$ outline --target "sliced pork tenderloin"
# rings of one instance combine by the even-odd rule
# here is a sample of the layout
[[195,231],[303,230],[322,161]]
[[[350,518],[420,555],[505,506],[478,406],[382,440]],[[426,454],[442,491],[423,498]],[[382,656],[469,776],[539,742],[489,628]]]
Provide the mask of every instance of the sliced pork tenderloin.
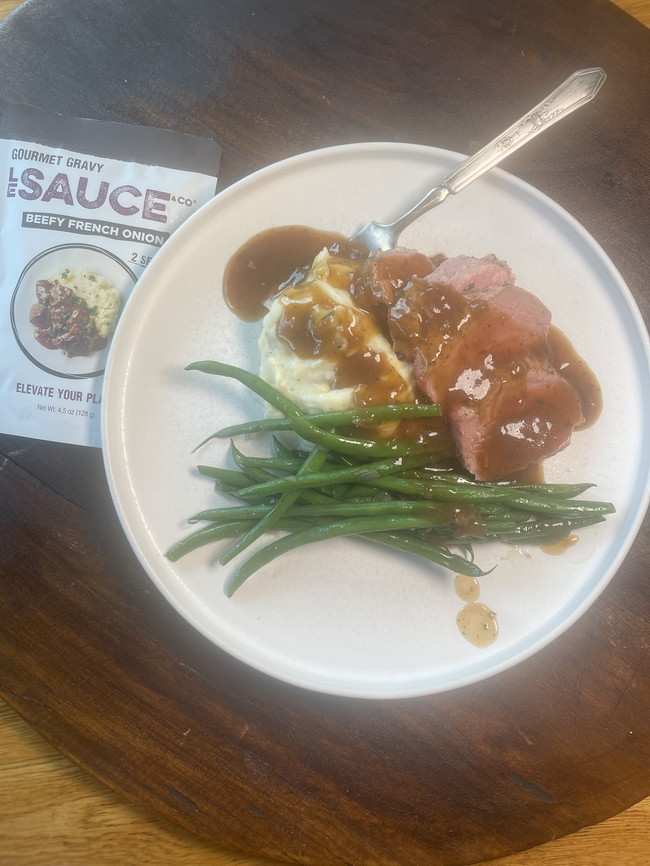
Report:
[[[514,277],[508,266],[491,256],[480,259],[465,256],[446,260],[423,280],[412,281],[398,296],[389,311],[389,328],[395,349],[412,362],[417,383],[432,402],[438,403],[448,420],[463,464],[479,480],[496,480],[519,471],[563,449],[569,442],[574,428],[582,423],[583,415],[579,394],[553,366],[548,337],[551,320],[550,311],[535,295],[514,285]],[[449,282],[437,282],[436,275]]]
[[463,255],[447,258],[427,276],[427,280],[433,283],[442,283],[453,287],[459,292],[474,291],[481,291],[492,286],[515,283],[515,278],[508,264],[496,258],[492,253],[481,258]]

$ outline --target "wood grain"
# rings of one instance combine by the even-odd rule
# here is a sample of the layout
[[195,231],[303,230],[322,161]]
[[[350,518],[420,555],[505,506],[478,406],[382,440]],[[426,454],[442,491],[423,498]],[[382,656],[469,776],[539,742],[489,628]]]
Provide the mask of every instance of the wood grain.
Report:
[[[133,804],[113,793],[58,752],[5,704],[0,704],[0,835],[3,853],[0,861],[7,866],[109,866],[136,864],[158,866],[277,866],[278,861],[246,855],[207,842]],[[494,866],[625,866],[645,866],[649,861],[650,797],[619,815],[600,824],[530,851],[493,861]]]
[[[264,865],[277,861],[246,856],[212,845],[119,799],[54,751],[9,710],[2,710],[3,730],[7,731],[1,753],[0,802],[7,805],[0,818],[0,834],[10,866],[66,863],[204,863]],[[54,683],[47,679],[47,667],[32,665],[20,689],[15,681],[5,693],[40,729],[49,732],[63,748],[75,740],[74,759],[140,802],[157,806],[156,791],[149,800],[129,777],[126,763],[111,771],[111,761],[121,761],[119,738],[124,736],[141,745],[137,731],[121,728],[118,720],[113,736],[98,736],[102,725],[106,725],[111,701],[137,700],[129,723],[137,727],[139,714],[156,710],[157,690],[169,685],[169,675],[182,673],[189,697],[192,682],[201,674],[202,642],[183,634],[184,660],[197,663],[180,670],[176,659],[161,655],[157,681],[136,694],[118,690],[109,682],[105,712],[89,715],[78,695],[46,695],[48,686],[65,685],[64,678]],[[557,659],[556,678],[578,694],[595,720],[587,735],[588,743],[572,742],[573,757],[597,753],[603,763],[582,776],[591,778],[602,817],[616,812],[622,791],[609,788],[612,779],[620,780],[621,761],[630,777],[644,766],[644,753],[629,747],[628,738],[647,743],[647,718],[643,718],[644,696],[629,692],[647,686],[647,672],[640,664],[636,636],[643,633],[643,611],[631,625],[619,607],[608,613],[616,619],[607,637],[618,644],[616,665],[606,672],[612,683],[625,682],[631,687],[594,696],[589,685],[600,681],[601,672],[585,661],[577,672]],[[650,861],[648,845],[649,799],[615,818],[561,840],[497,861],[503,866],[553,864],[642,866]],[[111,534],[97,523],[103,520],[111,527],[110,503],[99,495],[100,471],[92,456],[82,457],[83,469],[92,482],[82,489],[76,487],[64,458],[59,469],[47,466],[47,447],[26,448],[23,442],[4,443],[4,454],[11,450],[12,464],[8,468],[36,501],[49,506],[49,499],[30,476],[43,477],[63,498],[61,506],[72,525],[68,538],[78,546],[63,551],[70,568],[87,531]],[[114,651],[121,634],[114,634],[110,618],[97,619],[96,602],[115,601],[103,587],[89,586],[81,601],[81,610],[94,618],[98,640],[76,640],[70,623],[68,663],[80,664],[77,681],[91,689],[97,686],[92,667],[116,664],[106,647]],[[259,726],[264,717],[255,701],[238,693],[240,715],[223,720],[199,714],[198,724],[217,726],[227,741],[228,725],[238,724],[244,749],[249,726]],[[471,748],[484,748],[486,743],[461,744],[456,734],[470,713],[481,712],[480,702],[470,700],[445,717],[448,752],[461,748],[466,759],[472,760]],[[180,710],[171,732],[163,722],[157,729],[165,745],[182,752],[187,748],[182,738],[197,721],[197,713]],[[280,780],[270,778],[270,766],[259,763],[259,756],[273,754],[268,742],[253,765],[261,787],[269,792],[271,807],[274,794],[287,797]],[[73,590],[62,580],[57,581],[58,598],[42,575],[30,570],[30,579],[50,593],[49,600],[65,616],[65,596]],[[508,747],[510,706],[506,689],[498,697],[504,702],[493,746]],[[374,746],[382,746],[395,720],[388,711],[373,719]],[[172,761],[163,765],[181,780],[175,790],[178,816],[187,825],[182,779],[187,767],[176,767]],[[149,588],[136,582],[136,587],[123,596],[120,615],[130,616],[129,603],[142,601]],[[238,667],[226,661],[217,686],[238,690]],[[66,705],[77,713],[75,738],[56,716]],[[45,537],[53,556],[62,556],[56,540],[57,522],[52,520]],[[130,574],[129,551],[118,543],[113,562]],[[20,611],[32,629],[47,621],[37,609]],[[354,743],[354,726],[365,711],[361,707],[347,716],[347,736]],[[151,615],[165,626],[173,622],[161,605],[154,603]],[[339,732],[332,727],[324,733],[336,745],[339,757],[346,758]],[[400,718],[412,733],[422,733],[422,717]],[[603,737],[603,723],[616,733],[618,746],[612,750]],[[264,681],[253,677],[252,687],[258,696],[270,697]],[[307,817],[300,799],[286,801],[296,817]],[[589,635],[583,634],[580,646],[586,660],[594,645]],[[368,749],[368,743],[358,743],[368,758],[376,760],[384,749]],[[296,736],[290,711],[285,721],[287,742]],[[293,746],[304,757],[310,745],[298,737]],[[94,753],[99,739],[110,752],[100,758]],[[120,648],[117,663],[134,664]],[[96,551],[89,550],[95,566],[103,567]],[[72,504],[88,510],[92,517],[77,514]],[[216,710],[219,700],[213,688],[209,695]],[[626,598],[634,598],[634,588],[628,580]],[[15,657],[21,652],[20,637],[16,635]],[[540,688],[549,688],[548,678],[540,677]],[[499,815],[494,818],[495,835],[499,834]],[[339,773],[339,781],[352,782],[351,777]],[[191,753],[187,760],[199,763],[199,756]],[[369,835],[375,831],[365,815]],[[603,627],[598,615],[591,623]],[[516,807],[527,808],[524,799]],[[166,812],[174,819],[173,807]]]

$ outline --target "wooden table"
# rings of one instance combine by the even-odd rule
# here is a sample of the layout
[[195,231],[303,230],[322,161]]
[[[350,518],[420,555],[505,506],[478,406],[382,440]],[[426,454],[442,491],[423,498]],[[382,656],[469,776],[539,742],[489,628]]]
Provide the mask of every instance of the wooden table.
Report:
[[[269,866],[277,861],[245,855],[203,840],[115,794],[60,754],[5,704],[0,704],[0,720],[3,735],[0,741],[0,862],[12,866],[70,866],[90,863],[94,866],[113,866],[117,864],[204,864]],[[650,801],[649,797],[619,815],[594,826],[520,854],[509,856],[493,862],[506,866],[641,866],[650,863]],[[617,0],[617,4],[646,25],[650,27],[650,0]],[[14,0],[0,0],[0,15],[5,16],[20,4]],[[594,7],[604,1],[594,0]]]

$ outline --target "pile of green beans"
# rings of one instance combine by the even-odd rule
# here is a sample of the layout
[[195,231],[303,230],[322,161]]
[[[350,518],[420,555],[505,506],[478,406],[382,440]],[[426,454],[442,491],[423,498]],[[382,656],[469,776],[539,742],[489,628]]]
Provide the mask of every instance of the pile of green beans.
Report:
[[[204,524],[166,551],[172,562],[205,544],[224,539],[233,540],[218,561],[224,565],[243,553],[252,542],[269,532],[283,533],[251,555],[227,579],[224,590],[229,597],[255,572],[284,553],[304,545],[336,537],[354,535],[422,557],[456,573],[479,577],[486,573],[474,562],[473,545],[489,541],[541,545],[559,542],[578,529],[598,523],[615,510],[611,503],[578,499],[592,484],[483,483],[439,461],[434,445],[366,439],[353,431],[358,423],[440,416],[437,405],[401,404],[308,416],[294,403],[255,374],[214,360],[192,363],[186,369],[238,380],[282,415],[224,428],[205,439],[230,438],[233,468],[198,465],[199,474],[213,480],[217,490],[237,500],[238,504],[204,510],[190,517],[189,524]],[[271,448],[268,457],[248,457],[231,441],[239,435],[269,433]],[[302,447],[289,447],[275,432],[292,431]]]

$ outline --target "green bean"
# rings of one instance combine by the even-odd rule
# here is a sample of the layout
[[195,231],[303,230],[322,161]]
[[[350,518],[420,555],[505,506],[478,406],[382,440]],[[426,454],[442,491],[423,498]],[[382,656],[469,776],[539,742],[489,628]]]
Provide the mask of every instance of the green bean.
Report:
[[[220,558],[220,564],[225,565],[263,534],[274,527],[298,499],[300,492],[298,488],[284,492],[270,510],[257,523],[232,545],[228,549]],[[317,472],[326,460],[327,453],[315,448],[312,453],[307,457],[296,475],[298,479],[310,473]]]
[[234,366],[211,360],[191,363],[185,367],[187,371],[197,370],[209,374],[234,379],[247,387],[271,405],[287,416],[302,415],[302,410],[292,401],[257,375]]
[[[256,520],[238,520],[226,523],[211,524],[193,532],[172,546],[164,555],[174,563],[189,553],[209,543],[237,536],[249,530],[255,525]],[[301,521],[297,518],[279,520],[274,529],[288,531],[308,527],[308,523]]]
[[[207,477],[214,478],[233,485],[237,485],[241,488],[257,483],[261,483],[279,477],[261,467],[249,466],[244,470],[230,470],[201,464],[196,467],[199,473]],[[243,486],[241,481],[245,481]]]
[[231,442],[231,454],[235,463],[244,471],[249,468],[260,468],[272,472],[276,471],[293,473],[298,471],[304,460],[297,457],[285,457],[281,456],[265,457],[245,455]]
[[517,544],[547,544],[564,539],[577,529],[583,528],[605,521],[601,514],[582,518],[559,519],[554,521],[542,520],[532,521],[514,526],[508,529],[495,531],[493,535],[489,533],[485,540],[496,540],[504,543]]
[[[234,462],[244,471],[251,468],[264,469],[272,473],[277,472],[296,473],[314,449],[307,451],[301,449],[291,450],[274,438],[274,456],[251,456],[243,454],[231,441],[230,452]],[[325,452],[325,463],[331,463],[333,468],[341,462],[332,459],[331,452]]]
[[459,473],[447,472],[439,472],[425,467],[405,473],[405,477],[424,482],[447,484],[451,483],[475,485],[505,489],[509,491],[516,491],[522,495],[529,494],[536,496],[542,496],[546,498],[565,499],[577,497],[595,485],[591,483],[567,484],[549,484],[545,483],[527,484],[515,482],[496,482],[492,484],[484,482],[476,482],[472,479]]
[[334,485],[352,482],[362,483],[366,480],[372,484],[384,475],[400,471],[412,464],[427,459],[423,457],[401,457],[394,459],[388,459],[338,468],[329,468],[323,467],[319,473],[315,472],[300,478],[294,475],[283,477],[279,477],[251,486],[244,491],[246,495],[264,496],[277,494],[296,487],[320,487],[324,485]]
[[[405,492],[408,488],[408,481],[413,481],[412,489],[415,495],[420,494],[426,489],[432,492],[442,491],[446,498],[466,498],[475,494],[477,498],[488,500],[505,500],[537,503],[540,499],[569,499],[580,495],[594,485],[589,483],[583,484],[519,484],[515,482],[478,482],[458,473],[446,472],[442,473],[433,471],[425,467],[414,469],[404,473],[402,486]],[[534,510],[532,505],[526,509]]]
[[214,361],[204,361],[191,363],[185,370],[197,370],[210,374],[228,377],[239,381],[290,418],[293,430],[306,440],[322,448],[339,450],[345,453],[380,457],[397,456],[411,454],[435,453],[438,449],[438,445],[413,445],[397,440],[389,440],[381,442],[357,437],[349,437],[336,434],[323,430],[312,423],[296,404],[257,375],[233,366]]
[[380,501],[385,497],[386,501],[392,499],[390,495],[384,491],[369,484],[347,484],[343,497],[347,501]]
[[195,370],[215,376],[224,376],[240,382],[272,406],[291,419],[292,427],[302,438],[319,446],[330,448],[334,445],[345,453],[370,454],[386,457],[396,454],[401,454],[413,449],[399,442],[387,443],[377,443],[372,440],[341,436],[323,431],[310,421],[303,413],[299,406],[259,376],[228,364],[224,364],[219,361],[197,361],[187,366],[185,370]]
[[292,426],[294,431],[304,439],[322,448],[336,450],[343,453],[378,458],[384,457],[428,454],[431,460],[431,455],[438,453],[439,448],[437,442],[431,445],[410,444],[400,440],[390,440],[378,441],[356,437],[344,436],[323,430],[310,422],[307,416],[292,416]]
[[254,554],[235,571],[226,581],[225,591],[229,597],[255,572],[281,555],[305,545],[337,537],[369,533],[377,533],[387,530],[409,529],[428,526],[428,519],[412,516],[389,516],[381,518],[372,517],[366,518],[352,518],[299,530],[274,541]]
[[278,457],[282,457],[290,459],[299,458],[305,459],[308,452],[302,452],[302,454],[296,449],[291,449],[278,437],[272,435],[271,440],[273,448],[273,453]]
[[524,496],[517,494],[512,497],[510,502],[523,510],[538,513],[576,515],[575,516],[594,514],[604,515],[615,513],[615,508],[611,503],[598,501],[577,500],[573,501],[546,499],[544,497]]
[[419,556],[442,566],[452,571],[469,576],[476,577],[484,576],[489,573],[481,569],[472,562],[464,557],[451,553],[445,545],[434,545],[414,535],[408,535],[404,533],[387,531],[374,533],[363,534],[363,537],[375,542],[385,544],[405,552]]
[[170,561],[175,562],[190,552],[208,543],[235,536],[241,532],[246,531],[255,523],[251,520],[238,520],[231,522],[207,526],[195,531],[174,545],[166,552],[166,556]]
[[188,523],[192,524],[206,521],[211,522],[235,522],[238,520],[244,520],[257,521],[268,513],[270,505],[266,504],[246,504],[238,506],[228,506],[205,509],[193,515],[188,519]]
[[506,501],[513,495],[504,488],[500,489],[480,485],[470,486],[456,485],[446,486],[441,483],[431,483],[401,476],[387,476],[372,480],[371,485],[383,490],[405,495],[420,497],[426,499],[474,501]]
[[[327,429],[348,426],[357,426],[364,423],[380,423],[385,421],[439,417],[441,413],[438,404],[390,404],[383,406],[370,406],[347,410],[310,414],[309,419],[312,424]],[[286,417],[271,417],[229,426],[221,429],[212,434],[202,444],[215,438],[231,438],[239,436],[269,432],[289,431],[293,429],[291,419]]]
[[242,472],[225,468],[205,465],[200,465],[196,468],[201,475],[217,480],[235,487],[241,487],[250,486],[251,482],[255,480],[253,477]]
[[552,484],[543,483],[535,484],[530,484],[508,483],[509,489],[516,490],[522,494],[529,493],[537,496],[541,496],[556,499],[567,499],[577,497],[596,485],[592,483],[570,484],[560,484],[556,483]]
[[257,468],[249,468],[247,473],[200,464],[197,468],[200,474],[214,480],[216,489],[227,494],[246,501],[252,498],[246,495],[242,496],[240,492],[253,484],[265,481],[274,476]]
[[[433,523],[448,525],[454,524],[455,517],[448,507],[437,504],[403,500],[396,500],[381,502],[351,502],[346,500],[341,502],[331,501],[318,504],[295,504],[286,512],[287,516],[305,519],[339,517],[378,516],[390,514],[411,514],[421,517],[426,517]],[[233,522],[238,519],[252,519],[265,517],[269,510],[267,506],[238,506],[208,509],[190,518],[190,522],[197,522],[201,520]]]
[[[256,479],[259,483],[270,480],[274,480],[278,477],[259,468],[249,467],[246,473],[204,465],[199,465],[198,469],[201,474],[207,477],[214,478],[222,491],[234,496],[239,499],[246,501],[254,501],[262,497],[250,496],[245,492]],[[317,490],[306,488],[300,490],[300,499],[311,503],[330,502],[332,497]]]
[[408,478],[388,476],[372,480],[372,486],[406,495],[420,496],[425,499],[471,502],[496,501],[506,502],[524,511],[560,514],[566,512],[576,514],[594,513],[607,514],[614,513],[615,509],[611,503],[581,500],[573,501],[548,499],[541,495],[528,494],[511,487],[473,482],[458,484],[446,484],[442,482],[429,483]]
[[[291,459],[296,459],[302,462],[309,456],[310,452],[302,449],[290,449],[276,437],[272,437],[274,451],[276,456]],[[336,485],[328,485],[320,488],[320,493],[329,498],[340,498],[347,493],[348,486]],[[322,468],[326,471],[331,468],[342,463],[345,465],[350,465],[347,461],[341,461],[336,459],[337,456],[330,451],[327,455],[327,459]],[[305,495],[309,492],[309,488],[304,488]],[[315,489],[313,492],[314,496],[318,495]],[[301,494],[301,499],[306,497]]]

